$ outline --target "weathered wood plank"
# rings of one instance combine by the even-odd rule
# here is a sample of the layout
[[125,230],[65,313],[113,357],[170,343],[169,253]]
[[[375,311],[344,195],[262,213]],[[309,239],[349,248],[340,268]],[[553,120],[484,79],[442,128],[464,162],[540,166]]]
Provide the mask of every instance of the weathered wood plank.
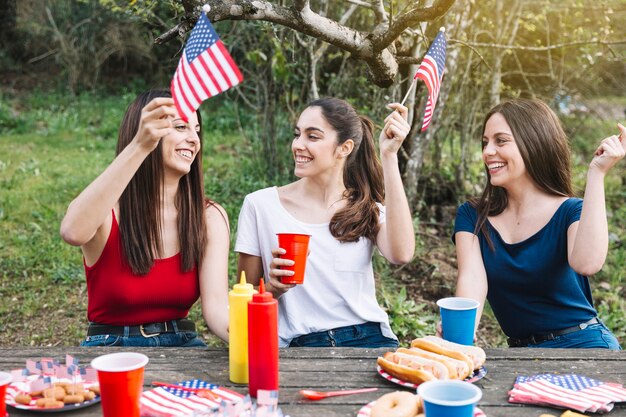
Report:
[[[383,354],[387,349],[358,349],[338,348],[334,349],[299,348],[280,350],[280,399],[282,410],[293,417],[332,416],[355,416],[364,405],[388,392],[407,389],[381,378],[376,371],[376,357]],[[559,417],[561,411],[548,408],[511,404],[507,403],[507,392],[512,386],[516,376],[550,372],[557,373],[580,373],[598,379],[626,384],[626,353],[599,350],[487,349],[487,377],[475,383],[484,391],[480,406],[489,417],[537,417],[544,412]],[[149,389],[152,380],[175,381],[197,378],[208,380],[243,394],[247,393],[247,386],[232,384],[228,379],[228,351],[224,349],[140,349],[151,358],[145,372],[145,389]],[[73,348],[21,348],[17,349],[0,349],[0,369],[6,370],[22,367],[28,358],[52,357],[62,361],[66,353],[72,354],[85,364],[98,355],[111,352],[128,351],[133,349]],[[371,386],[380,388],[377,392],[331,398],[314,402],[301,397],[299,390],[303,388],[330,390]],[[88,417],[101,416],[100,406],[95,406],[70,412],[72,417]],[[626,403],[621,403],[609,415],[613,417],[626,417]],[[34,415],[10,409],[11,417]]]

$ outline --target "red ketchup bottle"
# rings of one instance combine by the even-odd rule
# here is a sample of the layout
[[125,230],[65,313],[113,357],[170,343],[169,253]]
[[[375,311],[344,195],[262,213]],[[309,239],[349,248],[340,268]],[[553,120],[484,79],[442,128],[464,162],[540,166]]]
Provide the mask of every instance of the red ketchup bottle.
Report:
[[257,390],[278,390],[279,384],[278,324],[278,304],[270,292],[265,292],[263,277],[261,278],[258,293],[253,295],[251,300],[248,304],[248,358],[249,380],[249,396],[257,398]]

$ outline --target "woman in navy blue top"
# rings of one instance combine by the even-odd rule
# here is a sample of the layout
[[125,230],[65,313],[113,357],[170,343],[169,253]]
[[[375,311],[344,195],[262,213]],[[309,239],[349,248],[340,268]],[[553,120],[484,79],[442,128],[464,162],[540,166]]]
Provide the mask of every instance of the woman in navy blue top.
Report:
[[465,203],[458,209],[454,233],[458,262],[457,295],[478,300],[481,304],[479,316],[486,297],[511,346],[620,349],[619,342],[598,318],[594,307],[588,278],[600,270],[608,253],[608,235],[604,191],[604,176],[625,154],[626,128],[618,123],[620,135],[607,137],[599,145],[589,166],[584,200],[573,198],[568,140],[556,115],[546,104],[538,100],[516,99],[496,105],[486,116],[483,128],[483,160],[486,167],[488,181],[481,197]]

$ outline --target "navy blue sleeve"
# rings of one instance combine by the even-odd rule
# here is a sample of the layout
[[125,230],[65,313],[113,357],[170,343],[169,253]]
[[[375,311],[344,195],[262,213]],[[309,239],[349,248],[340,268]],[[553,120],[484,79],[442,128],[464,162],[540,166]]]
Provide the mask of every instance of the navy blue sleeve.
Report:
[[456,233],[462,231],[472,233],[474,233],[475,226],[477,221],[477,212],[467,201],[458,208],[455,220],[454,231],[452,237],[453,244],[455,241],[455,237]]
[[568,228],[571,224],[580,220],[582,210],[583,200],[578,198],[571,198],[566,201],[567,205],[565,214],[566,218],[566,224]]

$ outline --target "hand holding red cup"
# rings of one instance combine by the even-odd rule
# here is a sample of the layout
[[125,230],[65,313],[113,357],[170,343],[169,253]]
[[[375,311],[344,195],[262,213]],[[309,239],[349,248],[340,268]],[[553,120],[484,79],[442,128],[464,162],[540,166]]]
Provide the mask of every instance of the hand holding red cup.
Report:
[[288,259],[293,261],[293,265],[289,266],[285,265],[280,266],[280,269],[290,270],[294,272],[294,274],[290,276],[281,276],[281,282],[284,284],[303,284],[309,243],[311,236],[305,234],[283,233],[278,233],[279,247],[285,250],[285,253],[279,257],[283,259]]

